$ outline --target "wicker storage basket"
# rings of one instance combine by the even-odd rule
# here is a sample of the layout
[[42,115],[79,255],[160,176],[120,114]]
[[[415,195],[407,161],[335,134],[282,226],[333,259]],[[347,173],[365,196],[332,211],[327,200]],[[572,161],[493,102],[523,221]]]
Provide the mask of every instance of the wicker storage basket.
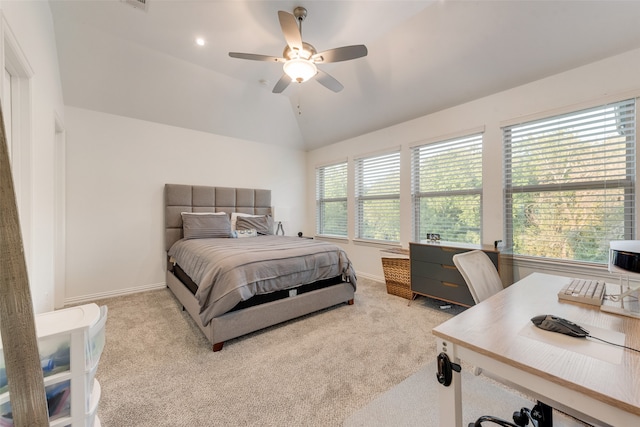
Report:
[[409,251],[406,249],[398,249],[396,250],[390,250],[382,251],[382,264],[385,278],[387,293],[395,295],[408,299],[412,299],[412,295],[410,277],[410,266]]

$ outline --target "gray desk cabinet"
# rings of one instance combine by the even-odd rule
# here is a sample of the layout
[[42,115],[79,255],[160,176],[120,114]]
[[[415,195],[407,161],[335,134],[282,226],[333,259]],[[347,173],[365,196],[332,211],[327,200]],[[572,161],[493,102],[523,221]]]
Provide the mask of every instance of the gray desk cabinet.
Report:
[[421,295],[465,306],[471,306],[475,304],[471,294],[466,283],[454,264],[452,259],[455,254],[477,249],[483,250],[489,257],[499,271],[499,252],[491,246],[486,246],[444,242],[436,243],[423,242],[425,243],[410,243],[411,292],[415,295]]

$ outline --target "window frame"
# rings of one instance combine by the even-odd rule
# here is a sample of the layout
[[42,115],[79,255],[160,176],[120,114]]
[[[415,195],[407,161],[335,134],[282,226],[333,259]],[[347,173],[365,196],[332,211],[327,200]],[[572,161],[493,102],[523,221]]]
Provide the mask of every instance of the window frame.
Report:
[[[484,128],[480,129],[469,130],[458,135],[441,138],[417,145],[411,147],[411,192],[412,214],[412,237],[414,241],[425,240],[420,236],[421,226],[421,199],[465,196],[479,196],[478,205],[478,241],[461,240],[457,239],[448,241],[459,243],[481,244],[482,238],[483,210],[482,212],[484,183],[483,175]],[[467,165],[473,161],[477,162],[479,169],[480,187],[452,190],[421,191],[420,186],[421,172],[423,165],[420,159],[421,151],[450,151],[463,148],[464,145],[468,145],[472,148],[479,146],[479,151],[467,158]],[[440,234],[442,230],[432,229],[430,233]],[[452,172],[460,170],[459,163],[456,168]]]
[[[348,161],[344,160],[329,164],[316,167],[316,235],[325,237],[338,238],[347,238],[349,230],[348,225],[348,197],[349,193],[348,180]],[[344,234],[338,234],[326,233],[326,222],[324,206],[328,203],[341,203],[342,201],[345,205],[344,220]],[[344,170],[340,173],[344,175],[345,183],[345,192],[344,197],[323,197],[326,191],[326,186],[322,183],[326,183],[327,179],[326,172],[330,169],[344,166]]]
[[[581,263],[606,264],[606,261],[586,260],[571,258],[558,258],[517,252],[514,247],[514,205],[513,198],[514,194],[553,194],[564,191],[604,190],[617,188],[623,189],[624,199],[623,206],[624,240],[631,240],[635,238],[637,228],[635,223],[637,212],[637,160],[638,150],[636,146],[637,142],[637,129],[638,98],[628,98],[615,100],[552,114],[515,123],[505,124],[501,127],[503,150],[503,194],[504,230],[505,246],[509,248],[514,256],[529,257],[566,262]],[[633,118],[632,127],[626,130],[626,135],[621,133],[621,137],[625,137],[624,145],[626,146],[624,155],[626,175],[623,179],[611,180],[604,179],[596,180],[586,179],[582,181],[531,185],[513,185],[513,158],[512,153],[514,129],[530,126],[534,127],[563,120],[578,121],[581,115],[602,110],[603,115],[607,114],[606,109],[627,105],[633,103],[633,113],[626,117]],[[565,131],[573,129],[575,125],[560,128]],[[576,136],[574,144],[583,143]],[[545,134],[541,126],[540,135]],[[607,135],[603,140],[612,138]]]
[[[392,149],[377,153],[359,156],[354,159],[355,181],[354,189],[355,215],[355,228],[354,233],[356,241],[389,244],[399,244],[401,240],[401,207],[400,203],[402,187],[401,184],[401,173],[402,159],[400,147],[396,147]],[[396,217],[390,219],[398,221],[393,232],[397,235],[397,239],[381,239],[363,235],[365,202],[382,201],[393,201],[397,200],[398,209],[395,213]],[[365,175],[365,162],[373,162],[373,164],[386,157],[393,159],[384,163],[386,167],[393,166],[396,170],[394,180],[398,191],[379,194],[368,195],[362,194]],[[374,171],[381,168],[381,165],[376,165],[370,169]]]

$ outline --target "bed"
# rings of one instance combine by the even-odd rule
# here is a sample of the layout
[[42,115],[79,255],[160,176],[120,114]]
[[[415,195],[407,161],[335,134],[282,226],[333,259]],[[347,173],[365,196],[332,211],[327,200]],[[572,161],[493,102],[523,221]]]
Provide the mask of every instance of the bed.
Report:
[[355,272],[345,252],[336,245],[312,239],[271,235],[272,226],[271,190],[166,184],[164,189],[165,211],[165,248],[167,255],[166,284],[208,339],[214,352],[222,350],[225,341],[339,304],[353,304],[356,285]]

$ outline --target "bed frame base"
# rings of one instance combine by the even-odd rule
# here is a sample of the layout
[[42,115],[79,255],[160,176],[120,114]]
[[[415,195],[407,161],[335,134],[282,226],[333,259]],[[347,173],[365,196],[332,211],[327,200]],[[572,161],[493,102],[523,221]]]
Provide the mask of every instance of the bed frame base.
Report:
[[199,315],[199,303],[193,294],[169,271],[166,271],[166,283],[183,307],[191,316],[210,342],[214,352],[221,350],[225,341],[308,314],[345,302],[351,306],[354,302],[354,287],[349,283],[341,283],[336,285],[236,311],[230,312],[215,318],[206,326],[202,325]]

